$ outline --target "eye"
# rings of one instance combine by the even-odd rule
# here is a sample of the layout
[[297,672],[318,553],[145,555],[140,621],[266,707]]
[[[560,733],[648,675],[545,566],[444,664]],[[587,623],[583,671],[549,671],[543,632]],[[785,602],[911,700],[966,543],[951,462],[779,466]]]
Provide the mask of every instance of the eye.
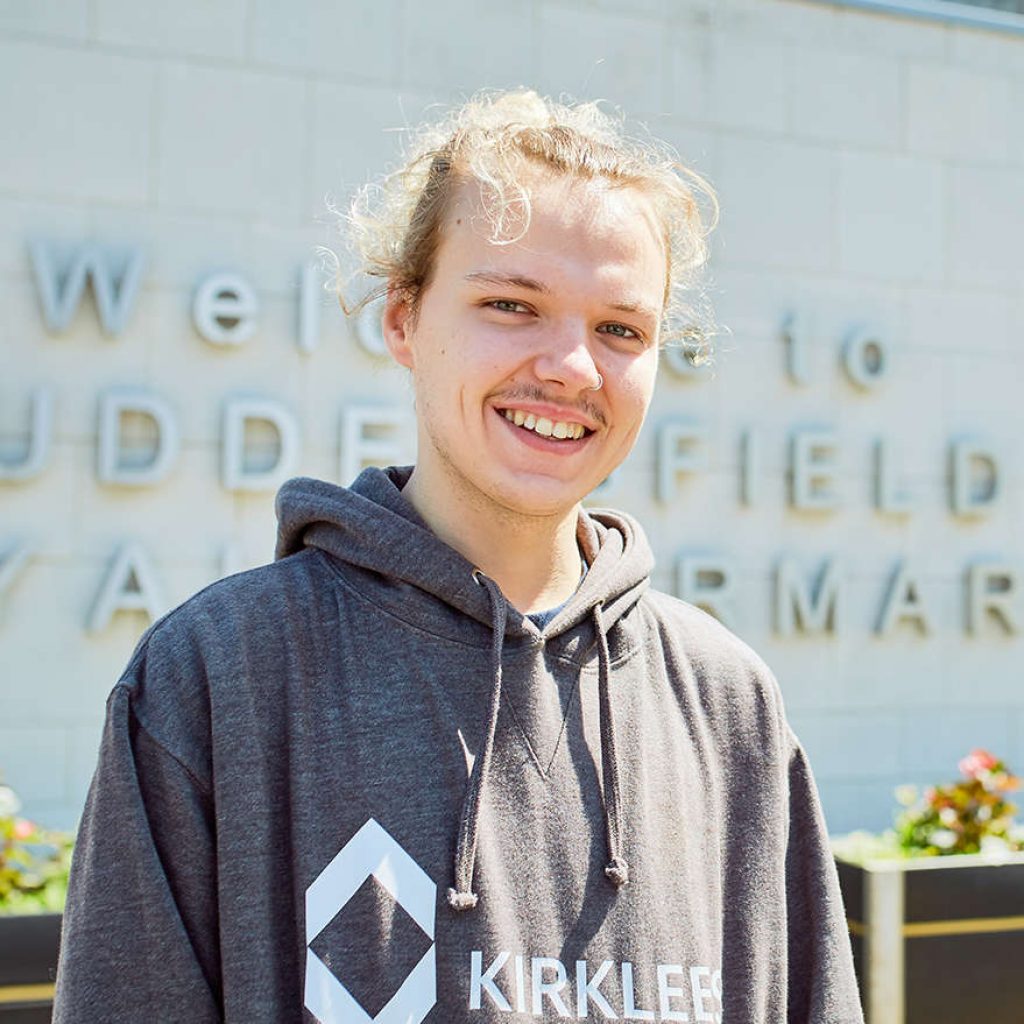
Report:
[[518,313],[526,313],[530,312],[529,307],[522,303],[512,300],[498,299],[489,301],[486,305],[501,312]]
[[642,341],[644,340],[640,333],[633,329],[623,324],[615,322],[610,322],[599,326],[596,330],[624,339],[636,339]]

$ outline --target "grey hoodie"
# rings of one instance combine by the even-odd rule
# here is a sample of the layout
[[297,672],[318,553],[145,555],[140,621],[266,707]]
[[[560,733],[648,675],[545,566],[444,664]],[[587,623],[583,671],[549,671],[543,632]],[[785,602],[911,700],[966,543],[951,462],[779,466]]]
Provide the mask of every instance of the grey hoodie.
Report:
[[709,616],[647,587],[652,555],[637,525],[625,515],[604,511],[580,515],[578,538],[589,569],[577,593],[542,630],[506,602],[495,584],[432,534],[401,494],[409,470],[366,470],[349,490],[304,478],[286,484],[277,499],[280,523],[276,563],[211,585],[149,629],[109,699],[106,729],[75,855],[57,987],[55,1022],[308,1022],[401,1024],[579,1019],[775,1024],[855,1024],[862,1022],[840,898],[815,788],[803,752],[786,723],[777,684],[757,656]]

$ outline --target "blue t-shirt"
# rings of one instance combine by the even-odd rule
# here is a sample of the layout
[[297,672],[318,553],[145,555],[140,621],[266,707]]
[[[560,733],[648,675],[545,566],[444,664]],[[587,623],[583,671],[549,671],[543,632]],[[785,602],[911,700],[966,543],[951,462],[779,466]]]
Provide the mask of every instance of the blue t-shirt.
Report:
[[581,558],[581,575],[576,589],[571,596],[554,608],[527,614],[529,619],[530,618],[539,629],[543,629],[565,606],[578,590],[584,579],[588,570],[588,567],[585,561]]

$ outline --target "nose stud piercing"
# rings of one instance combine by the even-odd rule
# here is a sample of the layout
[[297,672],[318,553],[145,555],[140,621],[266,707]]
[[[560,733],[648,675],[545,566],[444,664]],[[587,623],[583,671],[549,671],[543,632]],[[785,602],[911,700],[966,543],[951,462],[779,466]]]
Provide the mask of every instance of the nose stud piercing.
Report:
[[597,391],[601,389],[604,383],[604,378],[599,372],[597,378],[597,383],[589,388],[589,390]]

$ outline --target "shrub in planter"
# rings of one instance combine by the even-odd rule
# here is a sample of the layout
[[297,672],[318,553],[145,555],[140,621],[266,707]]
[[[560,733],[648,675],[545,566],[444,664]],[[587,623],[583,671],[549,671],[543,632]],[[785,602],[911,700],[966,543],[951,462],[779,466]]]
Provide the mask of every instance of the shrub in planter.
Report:
[[61,912],[65,901],[73,838],[68,833],[44,829],[19,815],[21,805],[14,791],[0,783],[0,1021],[22,1024],[48,1020],[59,944]]
[[1024,1018],[1019,968],[1024,959],[1024,832],[1013,822],[1015,808],[1006,797],[1020,785],[1004,763],[985,751],[975,750],[960,762],[961,780],[918,790],[903,786],[896,793],[903,807],[893,830],[880,836],[857,832],[833,843],[868,1024],[933,1024],[937,1021],[985,1020],[987,1024],[1018,1024]]
[[901,849],[908,854],[936,856],[990,852],[1024,851],[1024,831],[1014,825],[1015,806],[1008,802],[1006,795],[1020,788],[1020,780],[1010,772],[1005,764],[984,750],[974,750],[959,762],[962,780],[944,785],[928,787],[919,799],[915,787],[902,787],[896,793],[907,808],[897,819],[896,835]]

